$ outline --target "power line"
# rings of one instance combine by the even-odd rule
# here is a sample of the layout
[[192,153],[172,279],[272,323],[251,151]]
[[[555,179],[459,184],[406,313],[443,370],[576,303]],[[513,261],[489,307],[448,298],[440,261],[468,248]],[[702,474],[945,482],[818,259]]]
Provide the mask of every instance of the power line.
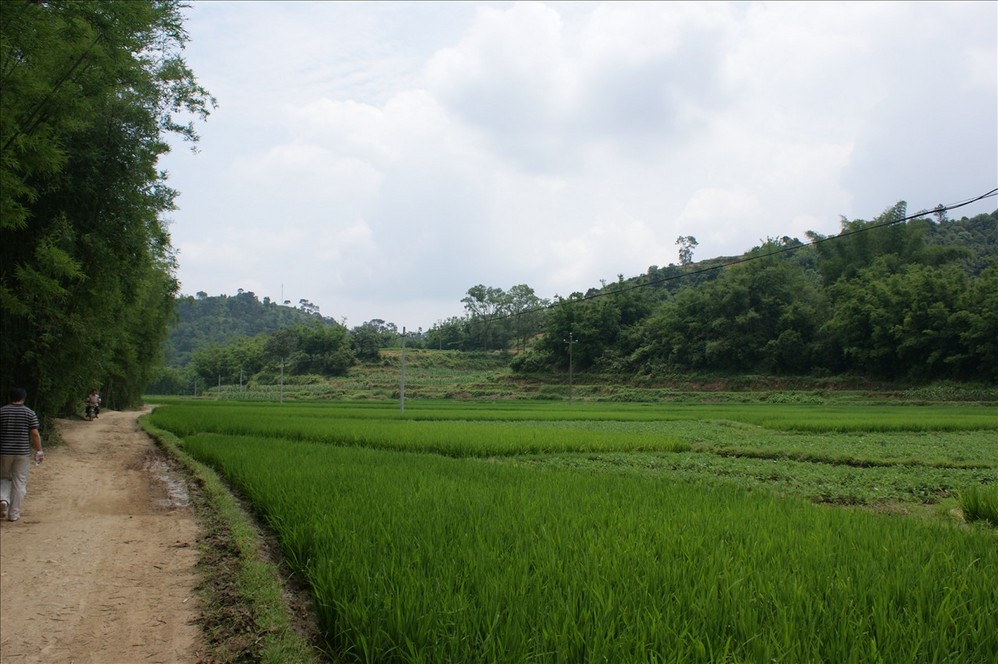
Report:
[[740,257],[723,263],[709,266],[677,274],[619,287],[613,290],[604,290],[575,299],[561,299],[557,302],[491,319],[497,321],[523,315],[589,301],[602,297],[614,295],[714,271],[733,266],[767,258],[803,248],[852,236],[861,233],[902,223],[931,214],[939,214],[964,207],[973,203],[998,196],[998,187],[981,195],[946,205],[941,205],[931,210],[923,210],[918,213],[876,224],[869,225],[842,232],[833,236],[813,238],[810,242],[780,247],[766,253]]

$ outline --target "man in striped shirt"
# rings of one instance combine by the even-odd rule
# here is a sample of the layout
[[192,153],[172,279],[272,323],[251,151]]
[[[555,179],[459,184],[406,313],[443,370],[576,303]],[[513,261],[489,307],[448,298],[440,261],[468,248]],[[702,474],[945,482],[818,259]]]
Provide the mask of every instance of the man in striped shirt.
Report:
[[22,388],[12,388],[9,397],[10,403],[0,407],[0,519],[7,518],[11,521],[19,520],[22,502],[27,491],[27,483],[31,459],[31,448],[34,447],[34,461],[39,464],[44,459],[37,415],[25,405],[26,391]]

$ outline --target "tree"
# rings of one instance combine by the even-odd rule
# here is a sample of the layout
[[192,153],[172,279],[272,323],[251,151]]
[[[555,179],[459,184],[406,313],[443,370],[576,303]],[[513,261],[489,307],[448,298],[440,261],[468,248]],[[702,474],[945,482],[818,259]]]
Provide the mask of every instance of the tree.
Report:
[[519,284],[510,288],[507,294],[508,300],[508,314],[510,318],[512,333],[520,350],[523,351],[526,347],[527,341],[541,331],[544,320],[544,309],[550,305],[549,301],[538,297],[532,288],[525,284]]
[[290,357],[290,373],[295,374],[317,374],[325,376],[343,375],[353,363],[354,359],[346,337],[346,330],[341,326],[334,326],[316,323],[300,326],[294,330],[297,337],[295,348]]
[[832,241],[817,233],[809,232],[808,236],[814,243],[818,258],[818,267],[826,285],[830,285],[842,278],[852,279],[863,269],[871,266],[877,258],[885,257],[888,261],[883,265],[892,270],[912,262],[924,262],[925,234],[930,224],[927,219],[916,219],[906,222],[906,203],[901,201],[872,221],[842,219],[842,232]]
[[593,289],[585,295],[577,292],[564,299],[557,298],[556,303],[545,311],[543,334],[534,346],[535,356],[518,362],[516,366],[533,373],[542,364],[563,369],[569,368],[569,346],[564,342],[572,334],[572,364],[580,370],[593,369],[602,372],[619,372],[626,369],[624,360],[637,342],[635,334],[641,322],[651,311],[651,292],[645,288],[637,288],[625,281],[621,274],[616,282],[602,285],[600,290]]
[[824,317],[825,299],[816,280],[790,261],[776,256],[762,257],[774,248],[768,243],[754,251],[760,258],[727,269],[715,280],[699,287],[686,289],[664,304],[643,323],[642,345],[632,353],[631,359],[636,368],[648,371],[664,367],[674,371],[719,371],[723,372],[760,371],[774,373],[807,373],[822,354],[817,326]]
[[677,238],[676,245],[679,246],[679,255],[680,265],[686,266],[692,264],[693,260],[693,251],[698,244],[698,242],[694,236],[689,235],[687,236],[681,236]]
[[180,116],[206,117],[214,102],[179,56],[186,39],[179,0],[143,0],[108,2],[5,2],[0,27],[0,231],[0,307],[3,321],[0,336],[0,368],[4,387],[15,383],[26,386],[42,416],[72,411],[87,388],[100,385],[111,408],[136,403],[160,356],[176,289],[174,252],[160,215],[173,208],[174,193],[157,167],[157,158],[169,150],[163,136],[169,132],[197,141],[192,122],[182,123]]
[[912,264],[898,271],[881,259],[850,280],[840,280],[832,289],[833,313],[824,327],[834,344],[842,368],[883,378],[921,380],[947,378],[993,380],[998,374],[995,337],[998,330],[998,299],[993,291],[998,285],[998,269],[992,268],[977,278],[970,278],[956,265],[936,267]]
[[464,317],[453,316],[445,320],[437,322],[426,334],[425,344],[427,348],[434,348],[440,350],[469,350],[472,344],[468,318]]
[[343,375],[354,362],[355,358],[348,339],[346,330],[343,326],[326,324],[320,321],[316,321],[277,331],[270,335],[263,344],[262,358],[272,370],[286,366],[286,371],[292,375],[315,374],[326,376]]
[[954,322],[958,327],[964,354],[951,360],[958,372],[958,377],[982,380],[998,381],[998,262],[994,262],[978,276],[973,279],[966,290],[959,295],[958,313],[954,315]]
[[[311,323],[317,320],[315,316],[295,308],[268,303],[267,298],[260,302],[252,292],[244,292],[235,296],[182,296],[175,300],[176,315],[171,325],[166,346],[166,361],[170,366],[181,367],[188,363],[195,348],[206,344],[227,345],[235,337],[254,337],[261,334],[268,334],[304,323]],[[329,319],[322,319],[325,324],[337,324]]]
[[264,344],[264,360],[269,364],[273,366],[282,366],[295,350],[297,346],[298,335],[295,329],[291,328],[286,328],[269,335]]
[[378,361],[380,348],[390,347],[396,344],[398,336],[397,326],[393,323],[387,323],[380,319],[373,319],[350,331],[350,337],[353,351],[358,360]]
[[501,340],[492,339],[495,320],[509,312],[509,297],[501,288],[489,287],[480,284],[468,289],[466,297],[461,300],[468,312],[473,328],[478,329],[480,348],[488,351],[493,345],[502,346]]

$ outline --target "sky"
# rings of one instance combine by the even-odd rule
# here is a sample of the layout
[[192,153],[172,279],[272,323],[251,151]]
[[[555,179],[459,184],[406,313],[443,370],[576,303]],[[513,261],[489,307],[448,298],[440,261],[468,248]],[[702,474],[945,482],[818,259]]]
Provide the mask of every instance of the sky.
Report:
[[[161,163],[179,197],[167,220],[178,258],[182,294],[234,295],[241,289],[278,302],[307,300],[350,328],[378,318],[413,332],[466,312],[460,300],[477,284],[503,289],[526,283],[539,297],[552,299],[678,262],[677,237],[695,236],[694,260],[740,254],[770,238],[838,233],[842,219],[872,219],[903,199],[911,213],[973,198],[998,186],[998,2],[699,3],[613,2],[195,2],[185,13],[189,40],[183,57],[219,105],[199,130],[197,154],[179,140]],[[950,214],[971,216],[998,208],[993,197]]]

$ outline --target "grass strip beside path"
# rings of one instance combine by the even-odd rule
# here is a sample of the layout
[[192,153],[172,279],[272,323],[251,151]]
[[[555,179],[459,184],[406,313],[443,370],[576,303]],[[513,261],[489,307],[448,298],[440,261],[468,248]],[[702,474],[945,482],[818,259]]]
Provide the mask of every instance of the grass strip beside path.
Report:
[[[186,474],[197,519],[202,530],[200,570],[202,577],[202,626],[211,650],[209,663],[256,662],[279,664],[290,662],[305,664],[324,661],[318,649],[308,642],[314,635],[304,636],[294,629],[301,624],[300,616],[294,616],[289,608],[289,592],[284,583],[279,565],[269,560],[264,538],[254,521],[212,469],[185,454],[179,447],[179,440],[174,434],[151,425],[147,415],[139,419],[140,424],[175,465],[180,467]],[[314,626],[314,618],[310,615],[306,623]]]

